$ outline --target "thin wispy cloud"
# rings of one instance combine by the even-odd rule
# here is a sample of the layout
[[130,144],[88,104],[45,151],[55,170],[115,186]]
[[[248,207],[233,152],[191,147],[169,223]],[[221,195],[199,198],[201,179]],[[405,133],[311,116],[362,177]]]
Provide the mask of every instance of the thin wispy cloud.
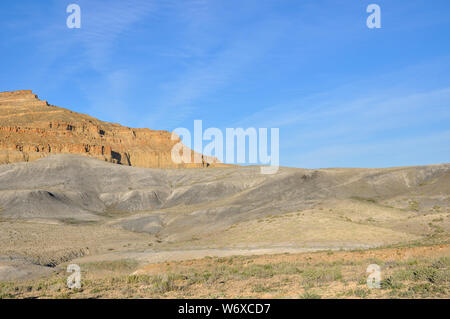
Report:
[[[40,74],[51,74],[59,79],[58,83],[62,83],[68,79],[75,79],[80,90],[91,105],[90,112],[94,115],[110,120],[119,118],[128,119],[126,112],[131,81],[135,77],[134,68],[127,68],[116,64],[113,58],[115,51],[120,47],[121,39],[126,39],[129,34],[133,32],[133,27],[140,22],[155,13],[158,7],[156,1],[139,0],[127,1],[115,0],[106,2],[81,0],[77,2],[81,9],[81,20],[82,25],[80,29],[68,29],[65,20],[69,14],[64,12],[65,7],[60,7],[60,12],[64,10],[59,19],[50,24],[46,28],[36,31],[36,35],[39,39],[41,53],[46,56],[40,68]],[[69,57],[70,62],[59,68],[58,72],[54,72],[54,65],[63,57]],[[91,78],[87,81],[78,80],[79,74],[92,73]]]
[[115,1],[101,2],[81,1],[80,5],[83,9],[83,18],[84,24],[77,36],[78,40],[86,46],[86,57],[94,69],[103,71],[109,66],[108,59],[115,46],[118,45],[116,41],[118,37],[126,37],[129,30],[138,22],[143,19],[148,17],[152,12],[156,11],[157,5],[154,1],[143,0],[125,1],[119,1]]
[[[294,162],[301,167],[310,168],[341,167],[378,167],[411,166],[418,165],[418,162],[427,162],[430,156],[448,156],[450,153],[450,130],[417,136],[413,136],[398,138],[389,138],[371,143],[343,143],[336,145],[329,145],[304,152],[293,156]],[[410,156],[410,149],[417,149],[417,154],[413,157]],[[363,158],[367,158],[365,166],[360,164]],[[443,164],[449,161],[442,161]]]
[[[261,110],[233,124],[238,127],[279,127],[281,134],[281,157],[292,166],[311,167],[326,167],[325,163],[335,163],[331,166],[344,166],[347,161],[349,166],[358,166],[357,161],[372,151],[389,154],[394,149],[394,145],[405,144],[397,150],[404,150],[412,146],[412,140],[426,138],[428,145],[437,145],[447,138],[450,120],[450,81],[439,81],[444,87],[437,88],[433,85],[429,86],[431,77],[447,71],[441,62],[449,59],[440,58],[435,61],[431,61],[384,74],[379,74],[375,78],[345,84],[330,91],[322,92],[288,101]],[[441,153],[432,155],[444,162],[450,151],[447,146]],[[408,156],[399,156],[405,161]],[[385,161],[377,158],[380,163]]]
[[[287,24],[281,21],[274,20],[259,24],[248,30],[244,30],[237,36],[227,43],[223,43],[223,47],[204,58],[199,62],[194,62],[172,81],[160,84],[164,94],[158,102],[159,106],[149,115],[148,122],[150,126],[158,125],[162,121],[169,126],[177,125],[193,115],[215,106],[204,103],[201,100],[233,84],[233,79],[244,74],[253,63],[263,57],[277,42],[278,38],[287,28]],[[200,51],[207,51],[211,49],[207,47]]]
[[155,1],[136,0],[130,1],[110,0],[112,1],[97,1],[81,0],[77,2],[81,9],[81,19],[82,27],[79,29],[68,29],[66,25],[66,19],[69,15],[65,10],[65,6],[59,2],[57,7],[59,11],[58,19],[54,19],[44,28],[35,30],[33,36],[39,40],[41,50],[55,59],[60,55],[72,55],[75,48],[81,49],[83,54],[78,57],[81,58],[97,71],[102,71],[107,64],[110,55],[118,44],[116,41],[119,37],[125,37],[135,24],[156,11],[157,5]]

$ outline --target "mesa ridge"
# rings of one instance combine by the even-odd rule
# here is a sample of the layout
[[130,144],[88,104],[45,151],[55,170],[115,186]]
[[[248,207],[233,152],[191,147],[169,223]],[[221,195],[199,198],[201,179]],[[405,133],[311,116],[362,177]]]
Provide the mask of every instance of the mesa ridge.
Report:
[[[167,131],[153,130],[146,128],[130,128],[114,123],[108,123],[87,115],[71,111],[67,109],[51,105],[47,101],[41,100],[30,90],[18,90],[20,91],[0,92],[0,164],[5,164],[17,162],[30,162],[53,154],[76,154],[89,156],[112,163],[149,168],[197,168],[213,166],[225,166],[214,157],[202,155],[202,163],[198,163],[178,164],[173,162],[171,156],[172,147],[181,140],[171,140],[171,133]],[[194,152],[192,151],[191,155],[194,160]]]

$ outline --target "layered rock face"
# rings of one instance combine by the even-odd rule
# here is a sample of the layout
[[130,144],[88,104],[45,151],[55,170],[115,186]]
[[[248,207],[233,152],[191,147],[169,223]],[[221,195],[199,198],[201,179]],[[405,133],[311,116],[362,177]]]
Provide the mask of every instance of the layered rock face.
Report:
[[155,131],[144,128],[128,128],[115,123],[108,123],[89,116],[51,105],[45,101],[41,101],[31,90],[0,92],[0,164],[35,160],[49,155],[62,153],[71,154],[81,154],[114,163],[132,166],[152,168],[170,168],[224,166],[214,158],[201,155],[202,163],[194,163],[194,152],[191,151],[192,162],[179,164],[172,161],[171,150],[180,140],[171,140],[171,133],[166,131]]

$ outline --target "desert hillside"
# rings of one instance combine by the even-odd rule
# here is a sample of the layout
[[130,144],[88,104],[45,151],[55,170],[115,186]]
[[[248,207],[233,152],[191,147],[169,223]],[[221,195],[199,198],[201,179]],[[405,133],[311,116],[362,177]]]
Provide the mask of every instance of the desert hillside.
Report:
[[232,167],[201,169],[170,169],[140,168],[114,164],[80,155],[54,155],[31,162],[0,165],[0,267],[0,280],[48,272],[57,265],[70,261],[82,263],[104,260],[132,259],[144,263],[217,256],[263,254],[285,252],[301,252],[332,249],[360,249],[424,240],[434,236],[447,236],[450,229],[450,164],[378,169],[346,169],[342,168],[313,170],[282,167],[276,175],[261,175],[258,167]]
[[155,131],[143,128],[129,128],[113,123],[104,122],[89,116],[51,105],[46,101],[41,101],[31,90],[0,92],[0,164],[35,160],[49,155],[63,153],[85,155],[110,162],[131,166],[164,168],[213,166],[218,164],[215,158],[204,156],[203,163],[195,164],[175,164],[171,158],[171,148],[180,140],[171,140],[171,133],[166,131]]

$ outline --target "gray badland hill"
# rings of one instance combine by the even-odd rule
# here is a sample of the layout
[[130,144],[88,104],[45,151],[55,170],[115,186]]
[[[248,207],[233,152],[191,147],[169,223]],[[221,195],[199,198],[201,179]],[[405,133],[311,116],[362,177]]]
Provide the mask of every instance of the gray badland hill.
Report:
[[[398,206],[411,204],[413,198],[421,211],[436,206],[450,208],[450,164],[378,169],[361,169],[341,168],[313,170],[281,167],[277,174],[261,175],[259,167],[240,167],[193,169],[158,169],[123,166],[77,155],[55,155],[29,163],[0,164],[0,215],[3,219],[46,220],[111,223],[119,227],[138,232],[146,232],[164,237],[180,234],[203,233],[225,228],[236,223],[308,208],[332,200],[358,199],[362,201],[388,204],[396,200]],[[400,198],[407,198],[408,202],[402,203]]]

